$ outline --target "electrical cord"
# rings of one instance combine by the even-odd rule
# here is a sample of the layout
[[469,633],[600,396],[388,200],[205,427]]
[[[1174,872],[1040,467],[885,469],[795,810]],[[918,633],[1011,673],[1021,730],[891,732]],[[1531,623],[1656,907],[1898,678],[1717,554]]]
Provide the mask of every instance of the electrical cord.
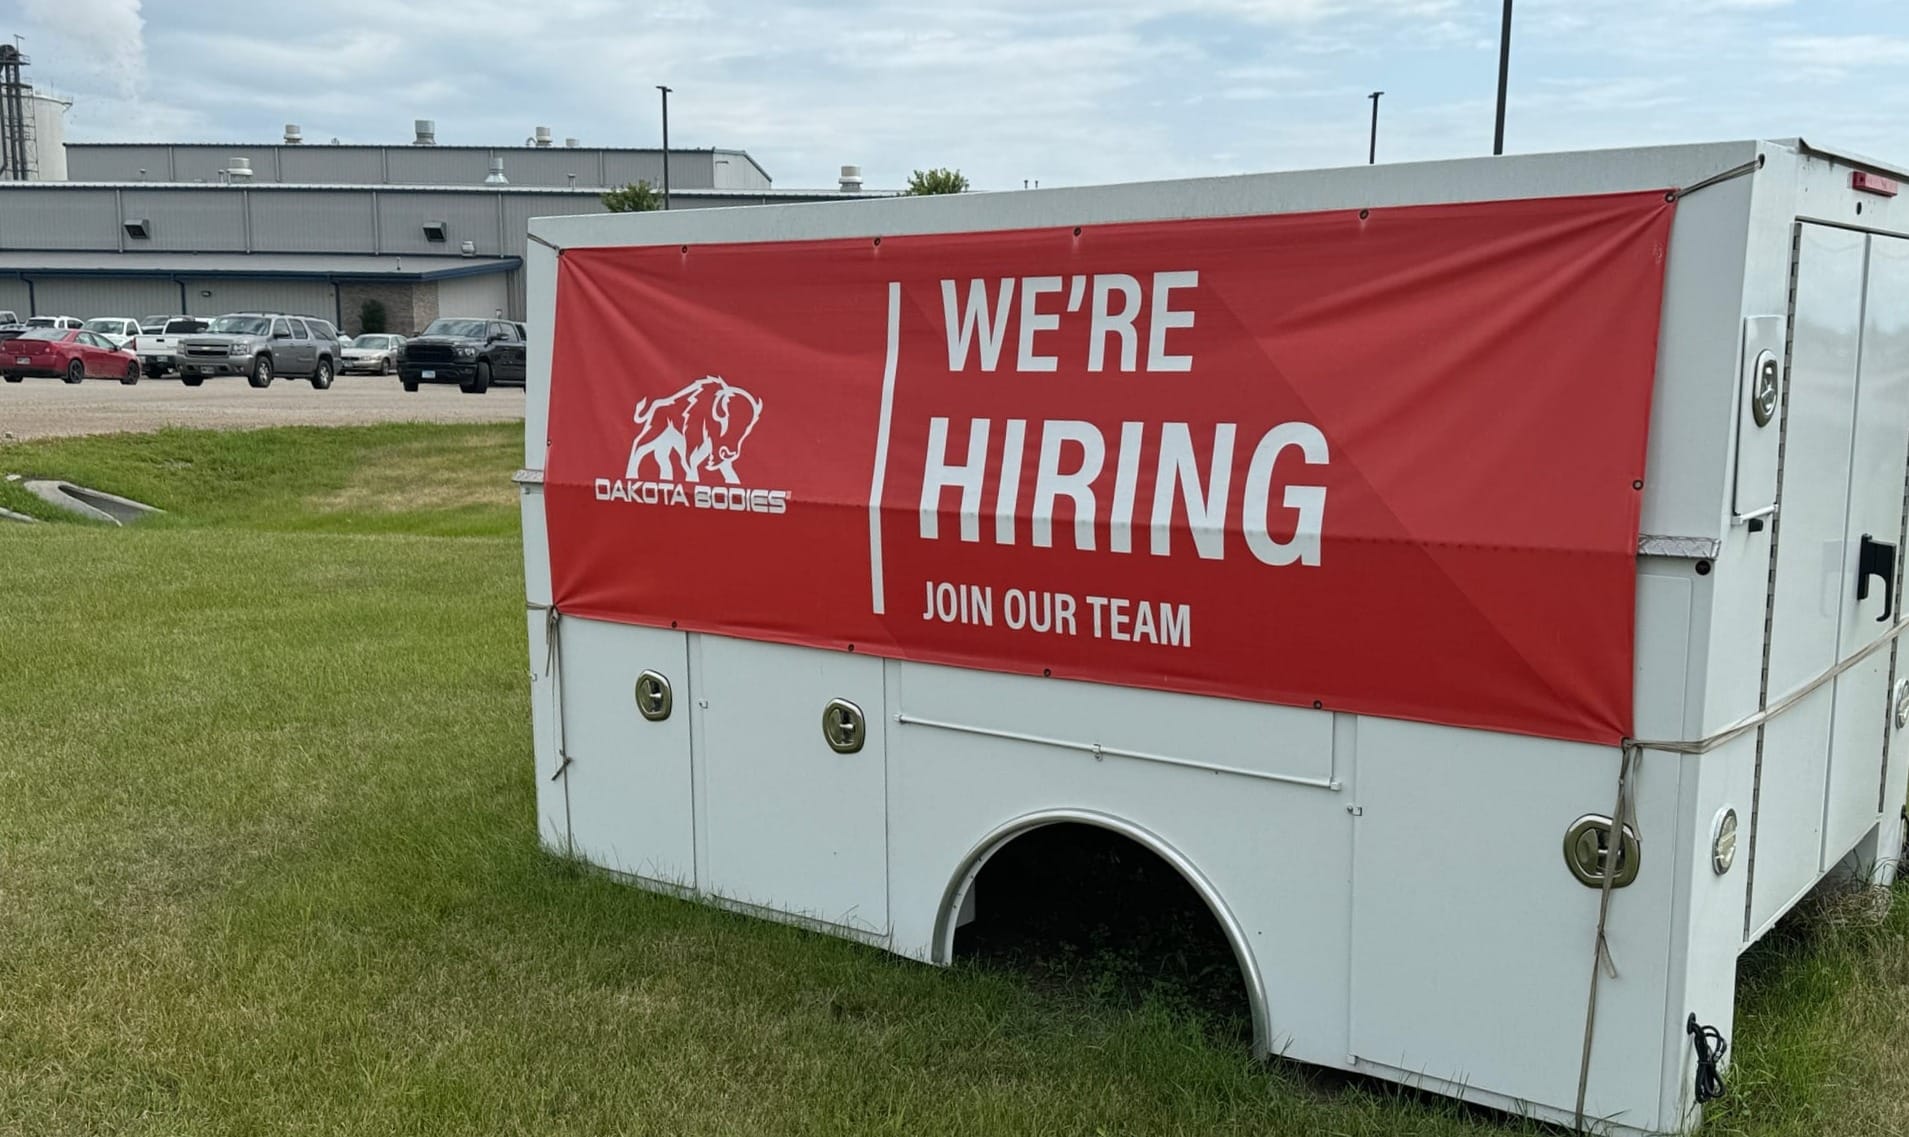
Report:
[[1728,1050],[1728,1044],[1716,1028],[1699,1024],[1693,1012],[1687,1019],[1687,1033],[1691,1038],[1697,1054],[1697,1070],[1695,1078],[1695,1096],[1699,1104],[1710,1102],[1723,1096],[1727,1089],[1718,1068]]

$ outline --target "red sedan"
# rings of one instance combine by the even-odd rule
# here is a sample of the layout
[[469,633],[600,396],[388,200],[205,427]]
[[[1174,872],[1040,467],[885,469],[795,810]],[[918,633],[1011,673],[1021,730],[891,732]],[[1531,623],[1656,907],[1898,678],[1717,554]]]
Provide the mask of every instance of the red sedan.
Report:
[[133,351],[119,349],[103,336],[83,330],[52,327],[30,329],[0,343],[0,378],[14,384],[28,376],[56,377],[75,385],[86,378],[110,378],[130,386],[138,381],[142,369]]

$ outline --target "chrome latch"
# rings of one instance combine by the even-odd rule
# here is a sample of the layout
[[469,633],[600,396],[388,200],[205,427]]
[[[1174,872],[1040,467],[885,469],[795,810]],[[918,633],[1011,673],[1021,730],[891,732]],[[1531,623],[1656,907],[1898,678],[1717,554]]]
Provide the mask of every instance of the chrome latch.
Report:
[[635,684],[635,701],[640,714],[648,721],[663,721],[670,716],[673,704],[673,695],[670,683],[665,676],[653,670],[645,670],[638,677]]
[[867,731],[865,717],[860,707],[849,700],[837,698],[830,701],[825,707],[822,718],[823,734],[831,749],[840,754],[852,754],[860,751],[865,744]]
[[1623,827],[1621,845],[1616,851],[1615,866],[1611,866],[1613,819],[1600,815],[1586,815],[1574,822],[1566,832],[1563,843],[1564,860],[1572,873],[1584,886],[1602,889],[1606,871],[1614,872],[1611,887],[1622,888],[1634,882],[1641,866],[1641,844],[1634,829],[1627,825]]

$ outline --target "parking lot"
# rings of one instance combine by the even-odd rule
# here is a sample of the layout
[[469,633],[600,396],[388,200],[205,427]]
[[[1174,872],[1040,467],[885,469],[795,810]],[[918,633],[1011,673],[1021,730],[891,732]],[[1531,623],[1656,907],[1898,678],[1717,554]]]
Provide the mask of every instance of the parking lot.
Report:
[[94,381],[72,386],[48,379],[0,387],[0,440],[156,430],[166,427],[237,429],[287,425],[335,425],[406,421],[453,422],[517,421],[523,418],[524,396],[522,388],[495,388],[481,395],[467,395],[452,386],[426,386],[414,393],[404,393],[394,378],[340,376],[329,390],[318,391],[301,381],[282,380],[265,389],[252,389],[241,380],[215,380],[197,388],[187,388],[174,379],[145,380],[134,386]]

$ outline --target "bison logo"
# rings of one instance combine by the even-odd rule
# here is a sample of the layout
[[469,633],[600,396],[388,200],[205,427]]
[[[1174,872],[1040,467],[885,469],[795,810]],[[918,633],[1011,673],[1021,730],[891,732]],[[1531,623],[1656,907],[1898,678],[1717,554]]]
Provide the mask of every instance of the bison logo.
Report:
[[695,381],[670,396],[637,402],[633,418],[639,428],[631,449],[625,478],[641,479],[640,467],[646,458],[656,464],[659,481],[675,481],[677,464],[683,468],[683,480],[695,484],[704,472],[720,474],[726,483],[738,483],[733,464],[761,414],[762,402],[749,392],[713,375]]

